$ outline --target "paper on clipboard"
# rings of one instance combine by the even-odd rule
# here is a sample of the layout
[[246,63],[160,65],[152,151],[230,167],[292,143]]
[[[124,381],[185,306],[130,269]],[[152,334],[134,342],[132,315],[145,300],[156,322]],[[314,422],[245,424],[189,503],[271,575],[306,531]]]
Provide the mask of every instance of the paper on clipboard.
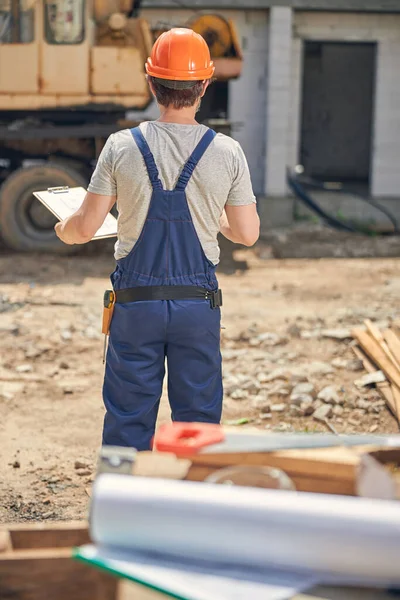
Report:
[[[35,192],[33,194],[58,220],[62,221],[77,211],[83,202],[87,191],[82,187],[76,187],[72,188],[66,187],[58,187],[56,188],[49,188],[48,190]],[[92,239],[103,239],[117,236],[117,219],[109,213],[106,218],[103,224]]]

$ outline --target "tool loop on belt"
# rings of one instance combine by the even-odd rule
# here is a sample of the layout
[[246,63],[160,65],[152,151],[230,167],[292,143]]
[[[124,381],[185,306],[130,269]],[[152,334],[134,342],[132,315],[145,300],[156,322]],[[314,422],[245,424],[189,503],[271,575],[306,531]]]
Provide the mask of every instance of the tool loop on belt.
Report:
[[119,304],[140,301],[163,300],[205,299],[210,301],[211,308],[217,308],[222,306],[222,293],[220,289],[213,291],[206,290],[205,288],[193,286],[143,286],[145,287],[127,288],[114,292],[115,296],[115,302]]

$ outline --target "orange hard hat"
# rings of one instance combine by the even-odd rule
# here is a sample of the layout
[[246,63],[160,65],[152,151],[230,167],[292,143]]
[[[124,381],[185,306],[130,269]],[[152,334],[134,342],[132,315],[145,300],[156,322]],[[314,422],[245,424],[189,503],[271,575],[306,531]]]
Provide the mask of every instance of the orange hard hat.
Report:
[[179,81],[196,81],[209,79],[213,76],[215,69],[207,44],[202,36],[187,28],[173,28],[160,36],[154,44],[151,54],[146,63],[146,71],[148,75],[161,79],[165,79]]

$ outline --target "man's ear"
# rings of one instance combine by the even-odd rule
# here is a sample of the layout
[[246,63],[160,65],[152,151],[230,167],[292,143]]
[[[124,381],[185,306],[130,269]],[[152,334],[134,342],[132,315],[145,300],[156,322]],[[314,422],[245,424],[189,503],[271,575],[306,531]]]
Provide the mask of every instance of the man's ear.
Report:
[[203,83],[203,90],[201,96],[202,97],[204,96],[207,89],[210,83],[210,80],[205,80]]

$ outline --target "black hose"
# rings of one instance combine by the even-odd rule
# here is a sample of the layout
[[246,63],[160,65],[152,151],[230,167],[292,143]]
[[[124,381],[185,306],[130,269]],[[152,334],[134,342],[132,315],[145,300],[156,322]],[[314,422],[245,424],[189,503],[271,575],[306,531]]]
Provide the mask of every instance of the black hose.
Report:
[[299,200],[322,219],[330,226],[338,230],[356,233],[378,233],[374,230],[368,230],[351,224],[330,214],[318,205],[316,201],[312,199],[305,187],[338,193],[346,193],[357,196],[360,200],[365,202],[385,215],[393,225],[393,230],[392,234],[400,234],[398,223],[396,219],[390,211],[369,197],[354,193],[353,191],[345,188],[335,189],[330,189],[323,183],[318,182],[310,178],[301,177],[287,169],[287,181],[289,186]]

